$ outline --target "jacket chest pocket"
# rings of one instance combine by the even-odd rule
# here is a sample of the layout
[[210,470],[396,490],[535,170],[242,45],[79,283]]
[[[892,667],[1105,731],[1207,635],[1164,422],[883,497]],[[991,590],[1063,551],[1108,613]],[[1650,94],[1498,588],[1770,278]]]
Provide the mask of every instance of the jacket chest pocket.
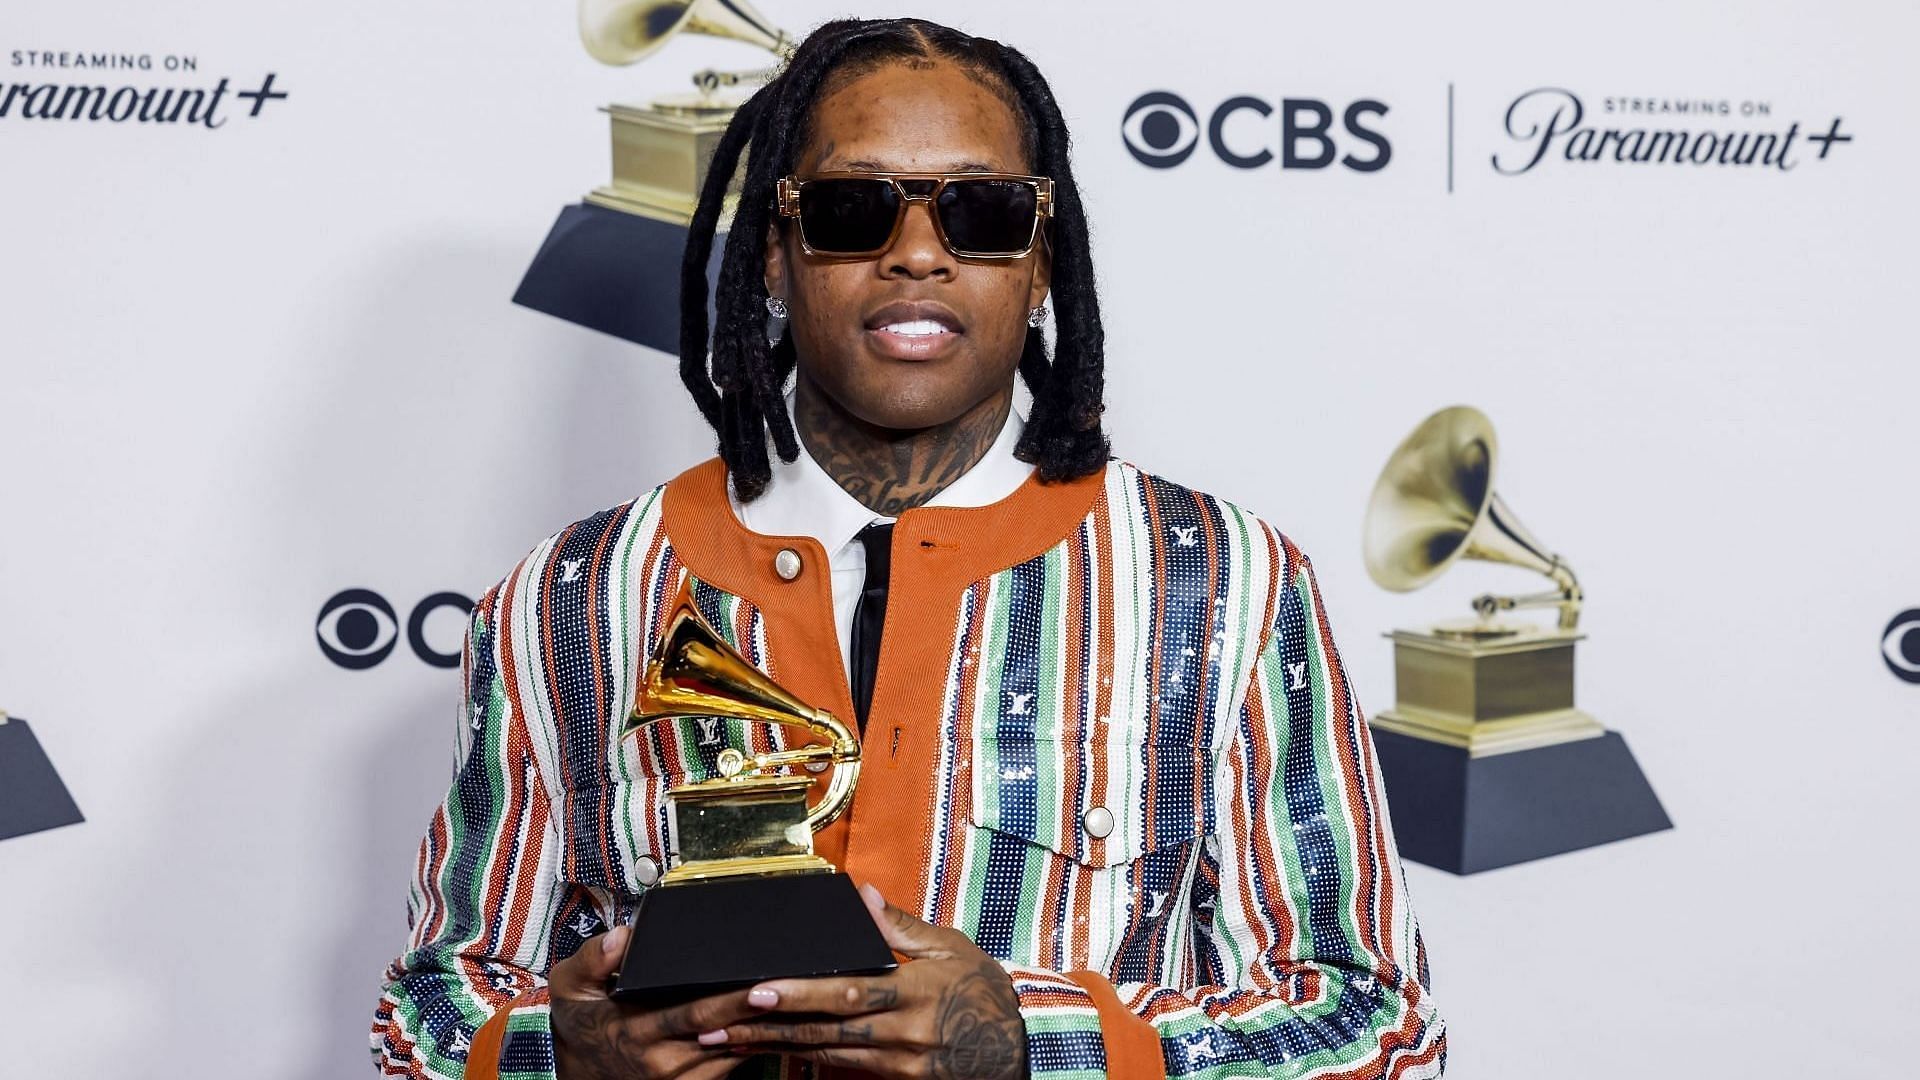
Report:
[[1194,744],[1144,741],[1133,732],[1103,731],[1095,738],[1022,733],[1012,738],[982,735],[965,759],[970,772],[970,821],[975,826],[964,897],[956,897],[956,918],[989,954],[1062,970],[1091,969],[1115,973],[1152,973],[1170,942],[1187,932],[1186,910],[1200,838],[1213,831],[1213,752]]
[[1183,843],[1213,831],[1212,752],[1188,743],[1152,743],[1122,735],[1093,739],[1023,734],[1013,738],[982,737],[971,755],[972,819],[976,825],[1028,840],[1091,868],[1111,868],[1137,859],[1150,852]]

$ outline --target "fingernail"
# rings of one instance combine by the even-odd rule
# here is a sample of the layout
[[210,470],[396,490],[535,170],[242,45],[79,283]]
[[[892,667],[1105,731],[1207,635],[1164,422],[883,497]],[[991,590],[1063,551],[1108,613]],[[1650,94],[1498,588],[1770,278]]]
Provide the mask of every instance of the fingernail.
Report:
[[755,1007],[766,1008],[771,1008],[777,1005],[779,998],[777,993],[773,989],[763,987],[751,990],[748,996],[748,1002]]
[[700,1044],[709,1046],[721,1044],[727,1041],[727,1032],[723,1029],[703,1033],[697,1036],[697,1040]]
[[885,911],[886,901],[878,888],[870,883],[860,885],[860,891],[865,902],[870,909],[877,913]]
[[602,943],[603,955],[611,955],[616,952],[620,944],[619,938],[623,938],[624,927],[617,927],[602,935]]

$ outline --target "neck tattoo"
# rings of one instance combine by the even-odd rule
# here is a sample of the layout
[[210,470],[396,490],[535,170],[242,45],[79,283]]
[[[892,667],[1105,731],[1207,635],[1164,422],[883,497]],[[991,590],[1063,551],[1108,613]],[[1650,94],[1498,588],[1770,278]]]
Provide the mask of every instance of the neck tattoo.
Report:
[[795,416],[802,446],[840,487],[877,514],[892,517],[932,499],[984,457],[1005,424],[1011,408],[1012,390],[984,401],[950,423],[908,432],[879,429],[852,417],[803,377],[796,387]]

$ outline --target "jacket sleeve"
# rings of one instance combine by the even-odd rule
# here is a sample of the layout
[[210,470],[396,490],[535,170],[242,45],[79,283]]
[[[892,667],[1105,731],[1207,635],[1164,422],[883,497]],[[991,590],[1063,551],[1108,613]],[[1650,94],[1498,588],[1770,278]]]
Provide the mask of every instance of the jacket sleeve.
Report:
[[422,841],[408,903],[408,950],[388,967],[371,1034],[372,1055],[383,1074],[421,1078],[553,1077],[554,1065],[544,986],[554,927],[573,910],[592,910],[586,899],[559,887],[559,834],[533,750],[528,717],[515,692],[507,604],[511,591],[504,582],[483,596],[472,612],[461,661],[462,692],[455,776]]
[[1295,571],[1282,585],[1271,626],[1244,691],[1231,743],[1216,776],[1218,829],[1204,841],[1194,895],[1196,986],[1113,985],[1099,972],[1055,973],[1007,964],[1026,1020],[1032,1077],[1222,1077],[1411,1078],[1441,1076],[1446,1059],[1446,1030],[1431,998],[1425,950],[1405,886],[1368,728],[1347,683],[1309,561],[1288,544]]

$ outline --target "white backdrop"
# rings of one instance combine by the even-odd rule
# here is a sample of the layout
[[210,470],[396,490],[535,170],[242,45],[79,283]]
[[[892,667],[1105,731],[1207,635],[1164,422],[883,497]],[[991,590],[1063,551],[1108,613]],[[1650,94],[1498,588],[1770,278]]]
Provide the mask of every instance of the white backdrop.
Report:
[[[1920,900],[1910,850],[1920,688],[1892,676],[1878,646],[1889,618],[1920,603],[1913,333],[1915,9],[1893,4],[1504,3],[1123,5],[974,0],[909,8],[1021,46],[1049,74],[1073,128],[1108,316],[1111,426],[1120,455],[1268,516],[1312,554],[1363,706],[1375,713],[1393,698],[1388,629],[1459,615],[1483,587],[1532,589],[1517,572],[1470,566],[1409,597],[1373,586],[1359,560],[1360,513],[1386,453],[1429,411],[1463,401],[1492,415],[1505,453],[1498,487],[1533,529],[1572,560],[1588,592],[1578,689],[1582,705],[1625,735],[1678,827],[1673,831],[1463,879],[1408,865],[1460,1078],[1904,1074],[1904,994],[1920,953],[1905,917]],[[711,450],[668,358],[507,303],[554,215],[607,174],[604,104],[676,90],[693,69],[758,65],[745,46],[691,39],[624,71],[587,59],[567,5],[22,1],[0,19],[0,84],[230,85],[219,128],[29,118],[26,90],[0,120],[0,707],[30,719],[89,820],[0,843],[0,1011],[6,1076],[367,1076],[365,1037],[383,965],[404,943],[404,895],[419,834],[449,775],[457,676],[419,661],[403,638],[408,611],[441,590],[477,595],[546,532],[667,478]],[[1343,154],[1375,152],[1337,129],[1349,102],[1377,99],[1392,158],[1378,171],[1229,167],[1204,142],[1177,168],[1145,168],[1122,141],[1127,105],[1149,90],[1179,94],[1200,118],[1235,94],[1328,102]],[[1540,86],[1578,94],[1590,125],[1782,131],[1797,122],[1793,169],[1548,160],[1518,177],[1496,174],[1490,158],[1524,151],[1502,128],[1508,104]],[[349,586],[379,591],[400,615],[400,647],[363,672],[335,666],[314,641],[320,605]],[[764,0],[769,17],[797,32],[840,12],[901,14],[898,5]],[[1729,102],[1730,116],[1637,116],[1603,111],[1607,99]],[[1237,112],[1222,134],[1236,152],[1278,147],[1278,118]],[[153,71],[42,67],[32,53],[150,55]],[[461,619],[442,609],[424,627],[435,648],[452,649]],[[271,72],[287,98],[237,99]],[[1837,117],[1850,142],[1808,143]]]

